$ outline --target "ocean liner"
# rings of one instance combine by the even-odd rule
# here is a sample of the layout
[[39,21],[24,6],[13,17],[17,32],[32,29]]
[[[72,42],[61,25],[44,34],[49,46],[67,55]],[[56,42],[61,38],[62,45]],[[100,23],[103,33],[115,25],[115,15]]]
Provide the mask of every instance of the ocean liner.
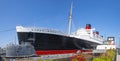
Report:
[[103,43],[105,39],[101,36],[100,36],[98,31],[94,31],[96,30],[93,28],[92,29],[90,24],[86,24],[86,28],[83,28],[79,29],[72,34],[70,34],[71,23],[72,19],[72,5],[71,3],[70,17],[68,30],[68,34],[66,34],[58,30],[45,28],[34,27],[30,27],[16,26],[17,33],[18,37],[19,44],[21,44],[27,42],[31,43],[34,47],[35,50],[38,55],[51,54],[62,54],[71,53],[75,53],[79,50],[89,49],[93,49],[98,45],[103,44]]
[[45,28],[29,27],[18,26],[16,27],[17,31],[17,32],[19,43],[20,44],[27,42],[29,42],[33,45],[35,49],[37,54],[39,55],[40,54],[50,54],[69,53],[76,52],[77,50],[88,49],[93,49],[98,45],[103,44],[104,40],[104,38],[98,34],[100,33],[96,31],[97,32],[93,31],[96,29],[91,29],[91,25],[89,23],[88,25],[87,23],[86,28],[82,28],[77,30],[77,31],[70,35],[65,34],[62,32],[58,30],[51,29]]

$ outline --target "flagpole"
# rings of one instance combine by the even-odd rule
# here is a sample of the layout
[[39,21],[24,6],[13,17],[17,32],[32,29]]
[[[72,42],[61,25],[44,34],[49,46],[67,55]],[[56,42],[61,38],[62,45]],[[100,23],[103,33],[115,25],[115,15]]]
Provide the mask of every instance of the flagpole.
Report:
[[68,36],[70,36],[71,29],[72,17],[72,12],[73,4],[73,0],[72,0],[70,10],[69,22],[68,27]]

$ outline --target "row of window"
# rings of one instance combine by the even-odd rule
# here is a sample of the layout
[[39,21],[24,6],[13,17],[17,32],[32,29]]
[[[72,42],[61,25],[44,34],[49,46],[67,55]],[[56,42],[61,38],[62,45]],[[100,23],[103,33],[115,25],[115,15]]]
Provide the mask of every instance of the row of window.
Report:
[[58,33],[62,33],[63,32],[53,30],[47,29],[32,29],[30,30],[35,31],[46,32]]

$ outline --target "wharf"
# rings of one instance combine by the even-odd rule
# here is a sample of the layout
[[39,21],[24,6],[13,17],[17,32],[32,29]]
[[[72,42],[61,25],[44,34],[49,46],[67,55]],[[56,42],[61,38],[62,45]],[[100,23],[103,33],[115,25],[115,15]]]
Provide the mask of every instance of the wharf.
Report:
[[[73,57],[67,56],[67,57],[62,57],[62,56],[59,56],[59,54],[56,59],[53,58],[52,57],[54,57],[54,56],[49,56],[49,58],[47,58],[48,56],[47,57],[45,56],[44,58],[42,56],[27,56],[27,57],[5,57],[5,56],[2,56],[2,61],[73,61],[71,60]],[[89,59],[89,61],[91,61],[90,57],[92,58],[93,57],[93,55],[91,55],[91,53],[96,53],[96,54],[93,54],[97,56],[96,54],[101,54],[101,52],[103,53],[103,52],[105,52],[105,51],[101,51],[102,50],[98,51],[98,50],[95,50],[94,51],[90,53],[90,52],[86,52],[82,54],[90,54],[90,56],[87,55],[85,56],[87,58]],[[117,55],[115,56],[115,59],[113,61],[120,61],[120,49],[117,49]],[[50,59],[51,57],[52,59]],[[77,56],[77,57],[79,57]],[[87,57],[86,56],[87,56]],[[46,58],[45,58],[46,57]],[[59,58],[58,58],[59,57]],[[46,58],[47,58],[47,59]]]

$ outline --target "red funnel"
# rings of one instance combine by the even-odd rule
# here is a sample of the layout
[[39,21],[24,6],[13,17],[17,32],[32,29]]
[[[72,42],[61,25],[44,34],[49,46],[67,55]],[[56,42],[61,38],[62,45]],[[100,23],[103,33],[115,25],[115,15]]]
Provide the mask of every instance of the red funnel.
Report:
[[86,29],[91,29],[91,24],[86,24]]

